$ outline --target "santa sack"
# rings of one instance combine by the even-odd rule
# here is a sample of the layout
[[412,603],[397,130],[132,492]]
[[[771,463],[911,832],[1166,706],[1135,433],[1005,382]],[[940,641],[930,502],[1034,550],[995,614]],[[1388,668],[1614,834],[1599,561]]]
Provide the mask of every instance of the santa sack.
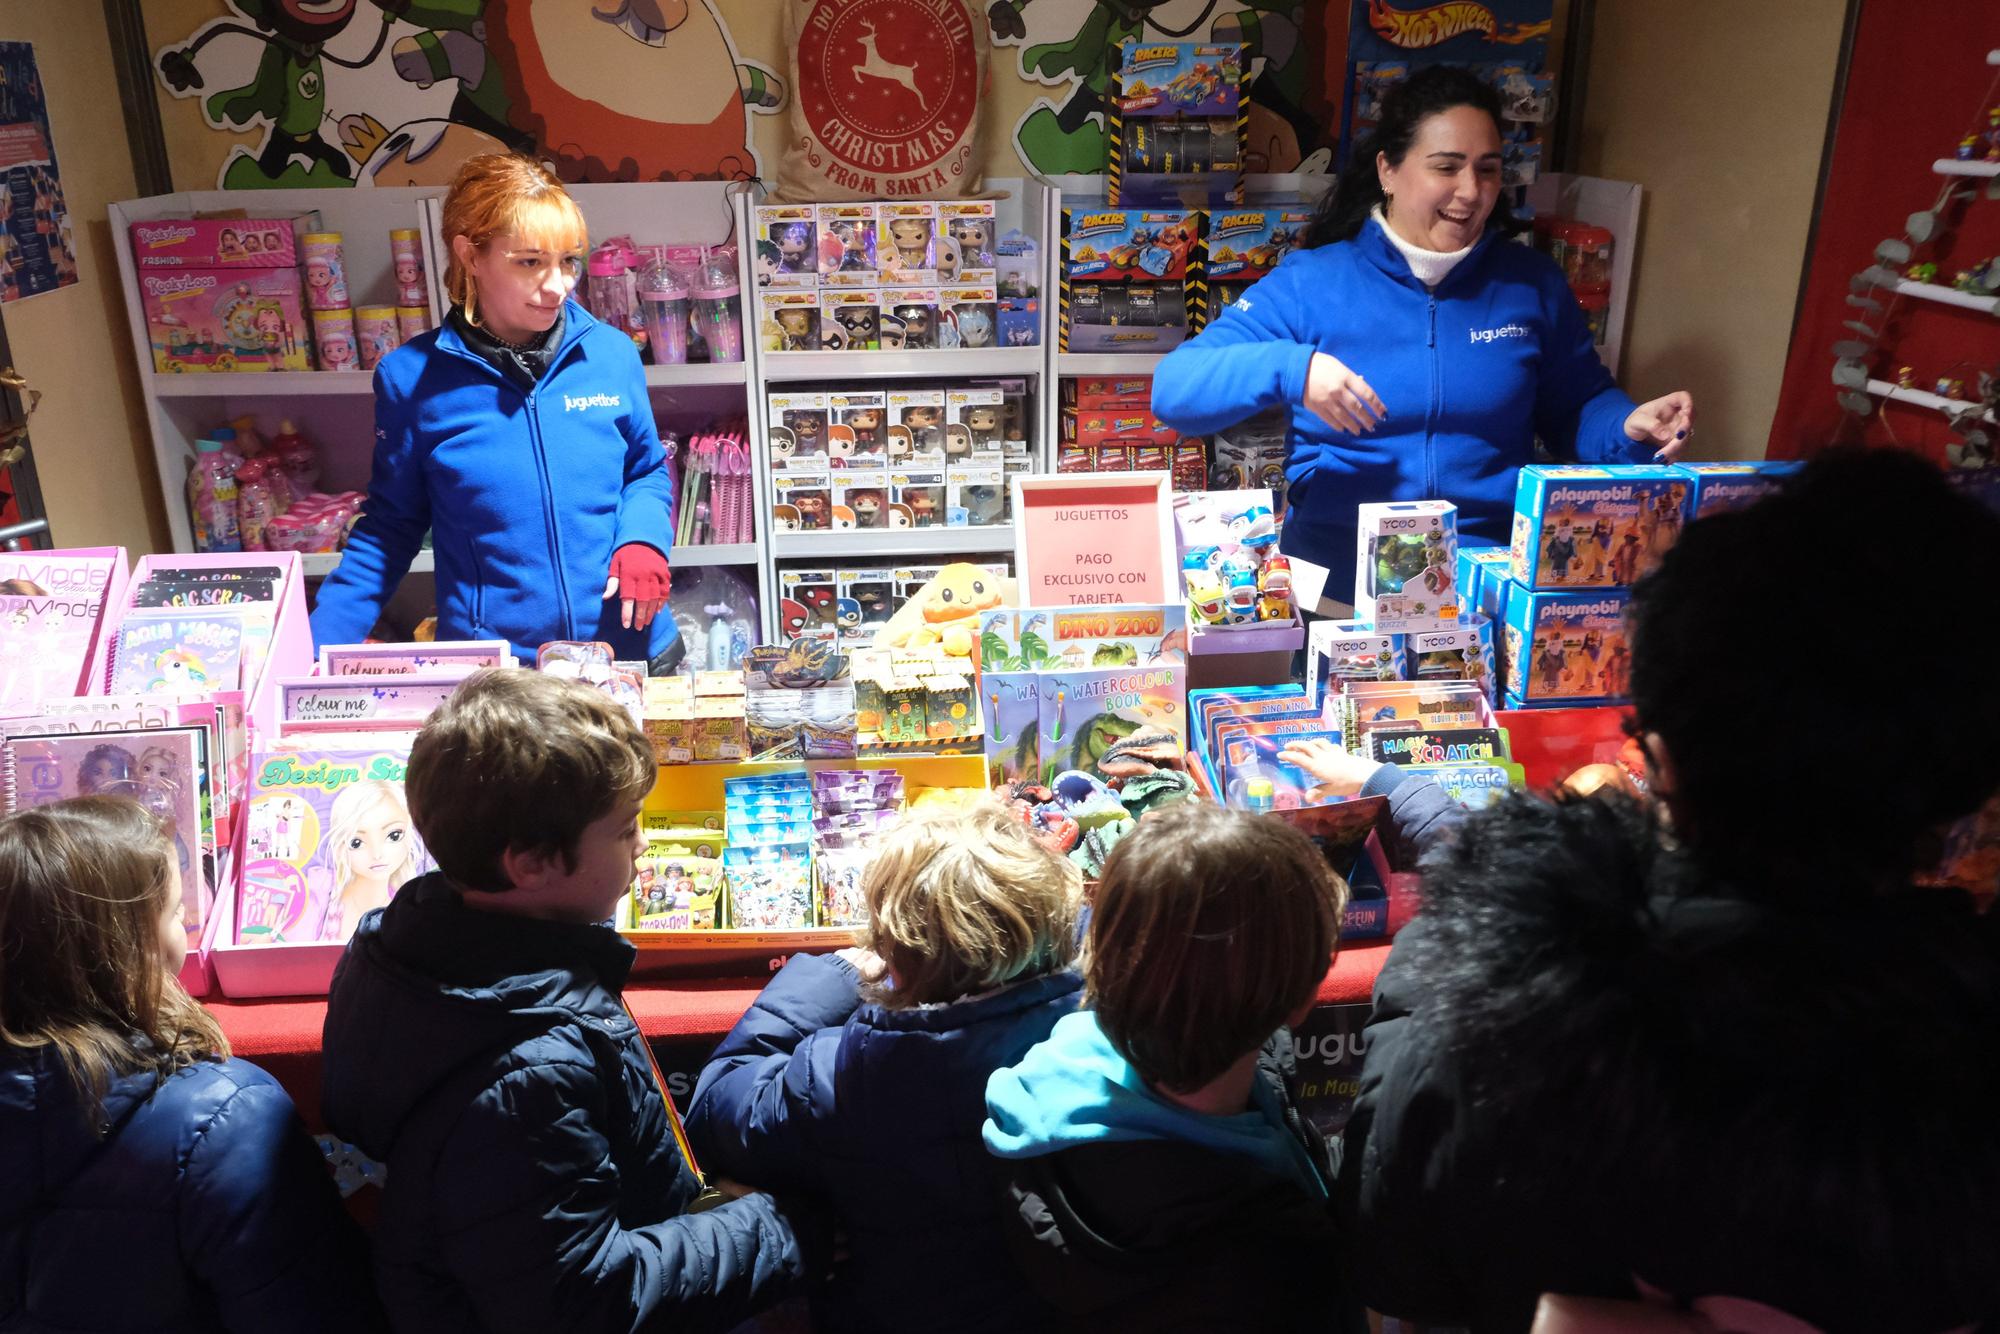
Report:
[[792,89],[775,199],[786,202],[874,199],[944,199],[978,194],[982,191],[979,109],[986,87],[989,41],[985,16],[968,0],[786,0],[785,13]]

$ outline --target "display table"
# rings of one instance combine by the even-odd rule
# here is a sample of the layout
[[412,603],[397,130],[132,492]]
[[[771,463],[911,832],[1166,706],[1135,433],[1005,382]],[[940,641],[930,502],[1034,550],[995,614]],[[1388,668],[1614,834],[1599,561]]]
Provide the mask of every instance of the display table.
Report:
[[[626,991],[627,1000],[683,1105],[693,1082],[675,1078],[697,1072],[714,1047],[744,1013],[762,988],[760,979],[743,979],[636,985]],[[326,1003],[323,999],[230,1000],[214,996],[202,1002],[218,1020],[236,1055],[262,1066],[285,1086],[309,1127],[320,1131],[320,1050]],[[1319,990],[1320,1005],[1367,1003],[1390,946],[1384,940],[1344,946]]]

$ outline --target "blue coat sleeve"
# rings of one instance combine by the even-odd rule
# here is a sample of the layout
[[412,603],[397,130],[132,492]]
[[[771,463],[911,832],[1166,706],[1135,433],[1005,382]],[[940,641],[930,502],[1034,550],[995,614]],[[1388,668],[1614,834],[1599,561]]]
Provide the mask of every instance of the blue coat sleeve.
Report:
[[306,1133],[283,1089],[259,1071],[231,1094],[197,1134],[187,1159],[178,1205],[180,1234],[187,1263],[214,1297],[223,1329],[243,1334],[280,1329],[307,1334],[375,1331],[385,1328],[370,1279],[361,1235],[340,1203],[322,1157]]
[[642,365],[628,343],[625,351],[628,410],[621,424],[627,443],[624,465],[624,483],[619,504],[614,549],[630,542],[644,543],[669,556],[675,529],[672,479],[656,426]]
[[1637,404],[1619,387],[1600,358],[1583,311],[1558,270],[1551,264],[1541,280],[1542,298],[1548,310],[1551,333],[1543,349],[1543,368],[1538,382],[1534,424],[1538,435],[1559,455],[1583,461],[1619,463],[1651,461],[1652,445],[1627,439],[1622,426]]
[[860,1006],[859,975],[848,963],[830,956],[798,956],[786,964],[723,1041],[702,1074],[690,1107],[687,1127],[698,1158],[712,1170],[743,1183],[773,1190],[812,1190],[819,1186],[821,1157],[814,1142],[816,1130],[836,1116],[834,1077],[845,1021]]
[[1240,422],[1262,411],[1302,402],[1315,343],[1302,333],[1301,315],[1309,308],[1300,291],[1302,264],[1290,256],[1271,274],[1253,286],[1198,336],[1169,353],[1159,366],[1153,380],[1153,411],[1163,422],[1184,433],[1205,435]]
[[646,1203],[621,1200],[620,1177],[605,1130],[609,1114],[604,1081],[588,1061],[559,1061],[510,1071],[475,1098],[447,1137],[437,1163],[436,1220],[443,1263],[476,1308],[482,1328],[501,1334],[541,1334],[552,1329],[658,1334],[729,1330],[756,1311],[792,1294],[806,1267],[793,1231],[769,1195],[751,1195],[703,1212],[629,1228],[620,1221],[620,1209]]
[[1394,869],[1409,870],[1428,852],[1440,844],[1464,820],[1467,810],[1456,802],[1431,778],[1413,775],[1395,765],[1386,764],[1377,769],[1358,794],[1363,797],[1388,796],[1388,827],[1382,831]]
[[432,521],[423,453],[418,442],[414,407],[379,366],[375,373],[375,443],[369,488],[363,514],[350,533],[341,561],[321,585],[310,623],[317,645],[358,642],[368,634],[412,562]]

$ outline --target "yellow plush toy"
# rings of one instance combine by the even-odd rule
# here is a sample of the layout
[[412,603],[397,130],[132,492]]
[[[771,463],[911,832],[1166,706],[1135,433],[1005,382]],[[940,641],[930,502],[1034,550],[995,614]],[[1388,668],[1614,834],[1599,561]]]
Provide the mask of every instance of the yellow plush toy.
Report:
[[980,566],[962,562],[945,566],[877,631],[874,642],[877,648],[926,648],[934,646],[951,657],[969,657],[977,644],[979,613],[1016,603],[1015,580],[998,577]]

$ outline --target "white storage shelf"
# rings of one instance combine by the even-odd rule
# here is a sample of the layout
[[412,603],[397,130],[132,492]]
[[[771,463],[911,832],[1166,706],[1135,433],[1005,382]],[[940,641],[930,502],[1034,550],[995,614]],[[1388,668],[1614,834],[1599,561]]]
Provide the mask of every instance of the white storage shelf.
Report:
[[1015,546],[1013,525],[993,525],[980,527],[938,527],[883,530],[850,530],[777,533],[772,540],[773,555],[780,560],[799,559],[946,555],[962,553],[1011,552]]
[[1902,387],[1886,380],[1870,379],[1867,383],[1867,391],[1872,395],[1892,401],[1928,408],[1952,417],[1976,412],[1984,422],[1995,422],[1994,414],[1981,409],[1977,403],[1914,388]]
[[1896,291],[1904,295],[1990,314],[2000,313],[2000,297],[1966,292],[1944,285],[1904,279],[1895,284]]
[[353,396],[373,395],[373,373],[364,372],[281,371],[277,372],[175,373],[151,373],[152,393],[158,398],[199,398]]
[[1133,376],[1154,374],[1167,353],[1102,353],[1058,352],[1055,358],[1057,375],[1062,376]]
[[974,377],[1041,375],[1045,364],[1041,347],[1013,348],[855,352],[832,351],[810,352],[765,352],[761,359],[764,380],[771,382],[836,381],[859,379]]

